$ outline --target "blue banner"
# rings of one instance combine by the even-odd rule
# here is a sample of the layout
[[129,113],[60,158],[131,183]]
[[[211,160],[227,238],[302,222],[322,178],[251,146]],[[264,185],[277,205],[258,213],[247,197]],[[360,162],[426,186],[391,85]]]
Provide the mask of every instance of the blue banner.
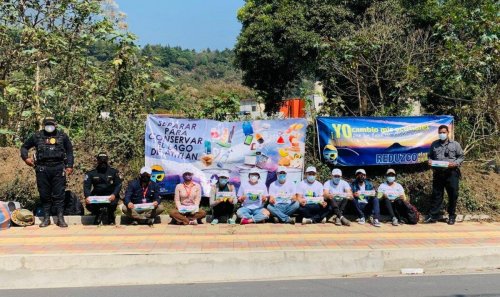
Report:
[[414,164],[427,161],[427,154],[431,144],[438,136],[438,126],[443,125],[448,125],[451,137],[453,133],[453,116],[411,116],[409,117],[317,117],[317,124],[319,150],[324,162],[338,166],[383,165],[406,164]]
[[162,193],[172,193],[176,185],[181,182],[181,176],[186,171],[194,172],[194,178],[202,187],[204,195],[208,195],[210,185],[218,175],[223,174],[229,177],[231,182],[238,186],[242,180],[247,181],[249,169],[256,168],[260,171],[261,178],[268,183],[275,178],[275,172],[278,166],[284,166],[288,168],[288,175],[290,180],[301,181],[304,161],[305,141],[307,123],[306,119],[262,120],[235,122],[224,122],[202,119],[198,120],[169,118],[157,115],[149,115],[146,123],[145,140],[145,165],[151,167],[153,172],[153,180],[159,183]]

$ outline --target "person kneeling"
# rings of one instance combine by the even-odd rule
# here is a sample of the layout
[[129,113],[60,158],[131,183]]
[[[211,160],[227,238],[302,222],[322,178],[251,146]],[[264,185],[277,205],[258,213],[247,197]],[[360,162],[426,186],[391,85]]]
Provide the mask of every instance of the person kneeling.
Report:
[[150,180],[152,171],[149,167],[143,167],[140,171],[140,176],[138,179],[134,180],[129,183],[125,194],[124,203],[122,210],[127,216],[133,220],[131,225],[136,225],[140,222],[144,222],[151,226],[154,222],[155,218],[163,212],[164,208],[160,203],[161,199],[159,195],[159,186]]
[[294,183],[286,180],[287,173],[286,171],[286,167],[280,166],[277,171],[277,180],[269,186],[269,190],[270,200],[267,208],[274,217],[276,223],[280,222],[284,223],[295,224],[295,218],[289,216],[293,215],[299,208],[301,206],[297,200],[297,192]]
[[266,186],[263,182],[260,181],[260,174],[258,169],[254,168],[249,171],[249,179],[248,183],[242,183],[238,191],[238,201],[243,204],[237,211],[237,215],[241,220],[241,225],[262,222],[269,218],[269,211],[263,207],[264,202],[266,202],[268,193]]
[[199,220],[203,219],[206,215],[205,211],[199,208],[201,200],[201,186],[193,182],[193,174],[190,172],[185,172],[183,175],[184,182],[176,186],[174,199],[176,207],[176,209],[172,209],[169,213],[172,219],[172,223],[184,225],[197,225]]
[[394,169],[388,169],[386,175],[386,183],[381,184],[377,190],[377,195],[381,202],[383,206],[385,206],[391,217],[393,226],[398,226],[399,224],[398,218],[400,218],[399,214],[397,210],[404,204],[405,196],[404,190],[401,184],[395,182],[396,177],[396,173]]

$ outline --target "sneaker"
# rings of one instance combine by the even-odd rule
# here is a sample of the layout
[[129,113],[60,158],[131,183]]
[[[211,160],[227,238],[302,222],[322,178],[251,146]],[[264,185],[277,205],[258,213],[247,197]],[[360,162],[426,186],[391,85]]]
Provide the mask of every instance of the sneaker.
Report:
[[302,220],[302,224],[304,225],[307,224],[311,224],[313,223],[312,219],[307,218],[303,218]]
[[250,222],[250,219],[245,218],[241,219],[241,220],[240,224],[243,225],[250,224],[253,222]]
[[217,219],[212,219],[211,224],[214,225],[218,224],[219,222],[219,220]]
[[343,216],[342,215],[341,219],[340,219],[342,224],[346,226],[350,226],[351,224],[351,223],[348,219]]
[[288,221],[286,222],[289,224],[290,224],[294,225],[296,222],[295,218],[293,217],[289,217]]
[[425,218],[424,223],[428,224],[432,223],[436,223],[437,220],[431,215],[429,215]]
[[335,225],[340,226],[342,225],[341,219],[337,217],[335,220]]
[[279,217],[272,217],[273,222],[276,224],[280,223],[279,219],[277,218]]
[[227,220],[228,224],[233,225],[237,224],[235,223],[237,222],[233,219],[231,218]]
[[191,220],[189,223],[189,225],[198,225],[198,224],[197,220]]
[[154,220],[155,219],[151,218],[147,220],[147,224],[150,226],[153,226],[154,224]]
[[392,225],[395,226],[399,226],[398,219],[395,217],[393,217],[392,220]]
[[135,226],[139,225],[138,224],[138,221],[137,220],[133,220],[130,225]]
[[381,224],[378,219],[374,219],[373,222],[373,226],[376,227],[381,227]]
[[358,224],[364,225],[366,222],[365,218],[363,217],[361,218],[359,218],[357,222],[358,222]]
[[327,222],[327,218],[326,217],[322,219],[321,222],[323,224],[325,224]]

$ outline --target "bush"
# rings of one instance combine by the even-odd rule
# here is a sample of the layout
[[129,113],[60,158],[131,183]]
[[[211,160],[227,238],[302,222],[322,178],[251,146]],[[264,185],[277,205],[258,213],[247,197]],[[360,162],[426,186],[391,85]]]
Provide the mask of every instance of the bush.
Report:
[[12,181],[8,183],[4,184],[0,186],[0,201],[16,201],[20,203],[22,207],[30,210],[34,209],[39,197],[36,187],[34,187],[32,183],[23,179],[17,178]]

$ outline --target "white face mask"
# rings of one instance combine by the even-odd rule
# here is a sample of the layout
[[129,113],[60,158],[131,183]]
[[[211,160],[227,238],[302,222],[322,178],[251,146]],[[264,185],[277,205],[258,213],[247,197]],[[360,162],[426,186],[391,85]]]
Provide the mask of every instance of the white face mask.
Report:
[[443,141],[447,139],[447,133],[439,133],[439,138],[442,142]]
[[44,128],[45,131],[49,133],[51,133],[55,131],[55,126],[53,125],[46,125]]
[[251,175],[250,178],[250,180],[252,183],[256,183],[259,179],[259,177],[255,175]]

